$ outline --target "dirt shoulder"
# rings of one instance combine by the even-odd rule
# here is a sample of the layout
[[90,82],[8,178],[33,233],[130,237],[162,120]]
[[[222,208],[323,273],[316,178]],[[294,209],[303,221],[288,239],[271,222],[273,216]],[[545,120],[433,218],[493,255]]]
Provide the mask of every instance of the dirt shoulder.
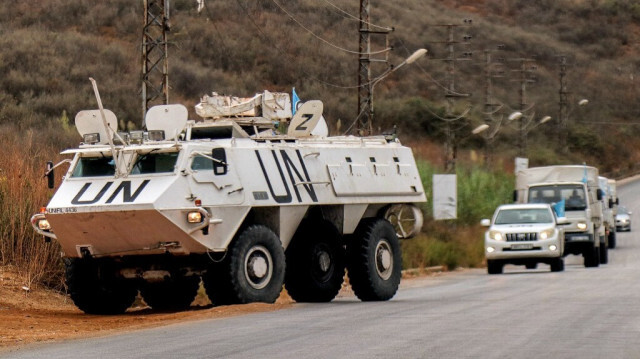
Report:
[[[27,291],[17,274],[10,268],[0,266],[0,353],[13,348],[39,342],[50,342],[82,337],[101,336],[124,331],[161,326],[182,321],[219,318],[258,312],[276,311],[293,305],[293,300],[284,292],[274,304],[255,303],[251,304],[213,307],[201,289],[190,310],[170,313],[153,311],[141,301],[137,301],[125,314],[110,316],[87,315],[76,308],[68,296],[44,288],[34,288]],[[410,285],[411,281],[423,280],[426,274],[422,272],[405,273],[403,285]],[[338,296],[354,296],[346,285]]]

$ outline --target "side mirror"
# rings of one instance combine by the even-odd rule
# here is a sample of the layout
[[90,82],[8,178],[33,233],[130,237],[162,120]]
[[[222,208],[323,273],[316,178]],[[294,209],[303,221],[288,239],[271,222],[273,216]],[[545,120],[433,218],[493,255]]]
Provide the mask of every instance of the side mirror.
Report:
[[225,152],[224,148],[214,148],[212,151],[212,158],[214,159],[213,164],[213,169],[214,175],[225,175],[227,172],[226,152]]
[[614,200],[610,198],[609,201],[609,208],[613,208],[614,204],[615,204]]
[[604,194],[602,190],[601,189],[597,189],[597,200],[600,201],[603,199],[603,194]]
[[569,225],[570,223],[570,221],[565,217],[557,217],[556,224],[559,225]]
[[485,227],[489,227],[491,223],[490,219],[482,219],[480,223],[481,225]]
[[46,165],[46,171],[45,176],[47,177],[48,183],[48,188],[52,190],[55,186],[54,167],[54,165],[52,161],[48,161]]
[[619,198],[616,198],[615,203],[617,205],[619,205]]

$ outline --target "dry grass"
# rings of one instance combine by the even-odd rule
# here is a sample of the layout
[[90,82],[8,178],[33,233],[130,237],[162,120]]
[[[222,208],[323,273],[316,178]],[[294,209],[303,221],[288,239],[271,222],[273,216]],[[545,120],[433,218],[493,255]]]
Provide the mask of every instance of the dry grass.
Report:
[[3,148],[0,165],[0,265],[14,265],[28,288],[43,282],[54,287],[61,287],[60,247],[54,241],[49,243],[34,232],[29,220],[31,216],[47,203],[52,192],[46,187],[46,180],[43,176],[46,159],[52,159],[60,151],[52,145],[48,145],[32,131],[20,131],[14,127],[5,126],[0,133],[0,142]]

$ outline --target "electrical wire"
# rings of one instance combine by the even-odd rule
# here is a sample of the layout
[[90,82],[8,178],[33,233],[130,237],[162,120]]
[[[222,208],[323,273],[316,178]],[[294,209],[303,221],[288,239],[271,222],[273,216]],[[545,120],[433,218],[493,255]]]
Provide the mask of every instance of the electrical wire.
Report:
[[327,0],[323,0],[323,1],[336,9],[340,12],[347,16],[347,17],[359,22],[362,22],[370,26],[374,27],[388,31],[393,31],[393,28],[377,25],[370,22],[363,21],[358,17],[357,17],[338,7],[338,6],[331,2]]
[[[459,93],[451,91],[444,85],[443,85],[433,78],[420,64],[416,62],[415,65],[427,76],[429,80],[437,86],[444,90],[449,92],[454,95],[465,96],[466,94]],[[398,40],[405,51],[405,52],[409,54],[411,53],[402,40]]]
[[[246,16],[251,22],[254,27],[265,42],[272,44],[275,49],[286,56],[294,60],[298,60],[294,56],[284,51],[278,46],[276,42],[271,40],[271,39],[260,27],[253,19],[253,18],[246,7],[244,7],[240,0],[236,0],[239,7],[245,12]],[[307,76],[307,79],[315,81],[320,83],[326,86],[335,88],[340,89],[353,89],[361,87],[368,85],[369,84],[357,85],[352,85],[348,86],[340,85],[323,80],[309,73],[303,69],[299,69],[303,74]]]
[[334,48],[351,54],[362,55],[375,55],[387,52],[391,50],[391,48],[386,48],[378,51],[372,52],[367,52],[365,53],[357,51],[353,51],[339,46],[332,43],[317,35],[311,30],[305,26],[301,23],[294,17],[275,0],[271,0],[276,6],[288,16],[298,25],[304,29],[317,39]]
[[215,21],[213,21],[207,2],[203,1],[202,4],[205,10],[207,15],[207,19],[210,20],[211,24],[212,24],[215,31],[219,38],[222,45],[223,52],[225,53],[229,53],[227,50],[228,48],[224,40],[224,38],[220,32],[217,26]]

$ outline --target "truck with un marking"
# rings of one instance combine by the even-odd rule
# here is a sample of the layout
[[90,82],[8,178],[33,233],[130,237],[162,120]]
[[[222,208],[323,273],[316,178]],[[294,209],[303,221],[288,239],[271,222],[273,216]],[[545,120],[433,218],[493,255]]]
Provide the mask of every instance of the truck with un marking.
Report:
[[[284,285],[292,299],[301,302],[328,302],[335,298],[343,283],[346,268],[355,296],[364,301],[382,301],[394,297],[400,283],[402,263],[399,237],[409,238],[421,229],[422,216],[415,204],[427,201],[411,149],[390,137],[328,136],[320,101],[307,101],[293,117],[288,94],[264,92],[248,99],[217,95],[205,96],[195,109],[202,119],[188,121],[188,111],[183,105],[164,105],[151,108],[145,117],[146,131],[117,132],[117,117],[98,102],[100,109],[79,112],[74,121],[83,140],[79,147],[61,152],[74,157],[55,165],[49,162],[47,174],[53,186],[53,169],[66,162],[70,166],[45,210],[30,219],[35,231],[60,243],[66,268],[66,279],[72,300],[83,312],[98,314],[122,314],[133,302],[139,291],[147,305],[160,310],[180,310],[190,307],[201,281],[213,305],[276,301]],[[277,122],[290,124],[287,134],[276,133]]]
[[571,254],[584,256],[584,267],[597,267],[608,262],[608,253],[603,216],[602,200],[603,193],[599,186],[599,172],[597,168],[584,165],[559,165],[557,166],[535,167],[522,170],[516,174],[516,187],[514,199],[517,203],[548,203],[553,205],[564,203],[564,211],[569,224],[564,226],[565,234],[565,243],[564,256]]

